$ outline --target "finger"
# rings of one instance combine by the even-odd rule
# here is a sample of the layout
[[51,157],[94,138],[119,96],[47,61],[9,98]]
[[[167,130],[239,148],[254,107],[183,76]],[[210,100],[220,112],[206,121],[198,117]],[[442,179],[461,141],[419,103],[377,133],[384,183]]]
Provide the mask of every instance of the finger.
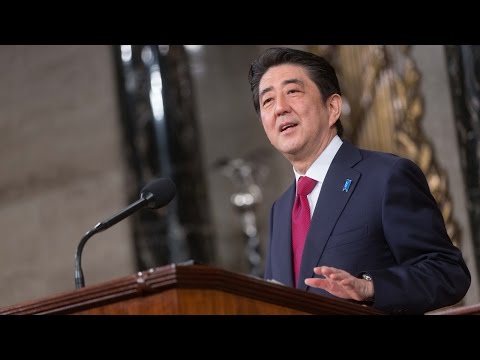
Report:
[[306,285],[316,288],[323,289],[331,294],[341,298],[351,298],[351,296],[346,292],[342,286],[339,286],[339,284],[328,279],[312,278],[308,278],[304,280]]
[[328,287],[328,280],[319,278],[306,278],[304,281],[307,286],[309,286],[319,288],[325,288],[327,285]]
[[351,274],[343,270],[338,269],[330,268],[328,275],[324,275],[327,276],[332,280],[336,281],[340,281],[344,279],[347,279],[351,277]]
[[315,267],[314,270],[315,273],[321,275],[328,276],[333,273],[337,271],[338,269],[331,267],[325,266],[321,266],[319,267]]

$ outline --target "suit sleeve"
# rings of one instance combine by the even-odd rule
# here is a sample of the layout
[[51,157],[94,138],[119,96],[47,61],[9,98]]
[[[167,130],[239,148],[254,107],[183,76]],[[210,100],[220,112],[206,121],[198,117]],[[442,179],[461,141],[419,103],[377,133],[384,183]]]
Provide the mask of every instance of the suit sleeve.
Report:
[[385,238],[397,262],[396,266],[385,269],[368,271],[374,280],[375,298],[373,307],[392,313],[424,313],[428,311],[457,303],[464,297],[470,285],[470,274],[459,249],[453,245],[447,233],[442,215],[429,189],[425,176],[415,163],[406,159],[400,159],[393,167],[385,182],[382,210],[382,220]]

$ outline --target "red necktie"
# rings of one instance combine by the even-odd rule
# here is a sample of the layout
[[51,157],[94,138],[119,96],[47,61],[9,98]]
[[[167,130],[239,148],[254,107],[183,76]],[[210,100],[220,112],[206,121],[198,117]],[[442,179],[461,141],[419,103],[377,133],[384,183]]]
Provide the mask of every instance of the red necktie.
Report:
[[318,181],[301,175],[297,183],[297,196],[296,196],[292,212],[292,242],[293,258],[294,280],[295,287],[297,284],[297,280],[300,268],[304,246],[310,223],[310,210],[307,196],[313,189]]

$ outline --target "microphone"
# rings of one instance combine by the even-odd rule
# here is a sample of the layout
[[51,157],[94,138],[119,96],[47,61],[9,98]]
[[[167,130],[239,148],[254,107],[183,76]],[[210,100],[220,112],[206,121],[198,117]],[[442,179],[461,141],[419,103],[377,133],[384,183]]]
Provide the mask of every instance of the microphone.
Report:
[[143,187],[140,193],[140,199],[133,203],[123,210],[104,221],[96,224],[94,228],[85,233],[78,246],[75,256],[75,285],[77,289],[85,286],[83,272],[81,268],[81,256],[85,243],[95,234],[109,228],[135,212],[145,207],[152,209],[156,209],[166,205],[175,197],[176,191],[176,186],[169,178],[161,178],[152,181]]

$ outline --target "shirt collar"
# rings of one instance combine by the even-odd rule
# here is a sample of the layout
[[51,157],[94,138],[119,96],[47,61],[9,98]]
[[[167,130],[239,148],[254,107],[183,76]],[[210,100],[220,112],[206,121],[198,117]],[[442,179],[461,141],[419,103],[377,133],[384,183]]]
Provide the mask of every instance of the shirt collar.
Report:
[[[315,180],[323,184],[327,172],[333,159],[341,146],[343,142],[338,135],[337,134],[319,156],[308,169],[305,175],[306,176]],[[301,175],[294,169],[293,169],[295,176],[297,182]]]

